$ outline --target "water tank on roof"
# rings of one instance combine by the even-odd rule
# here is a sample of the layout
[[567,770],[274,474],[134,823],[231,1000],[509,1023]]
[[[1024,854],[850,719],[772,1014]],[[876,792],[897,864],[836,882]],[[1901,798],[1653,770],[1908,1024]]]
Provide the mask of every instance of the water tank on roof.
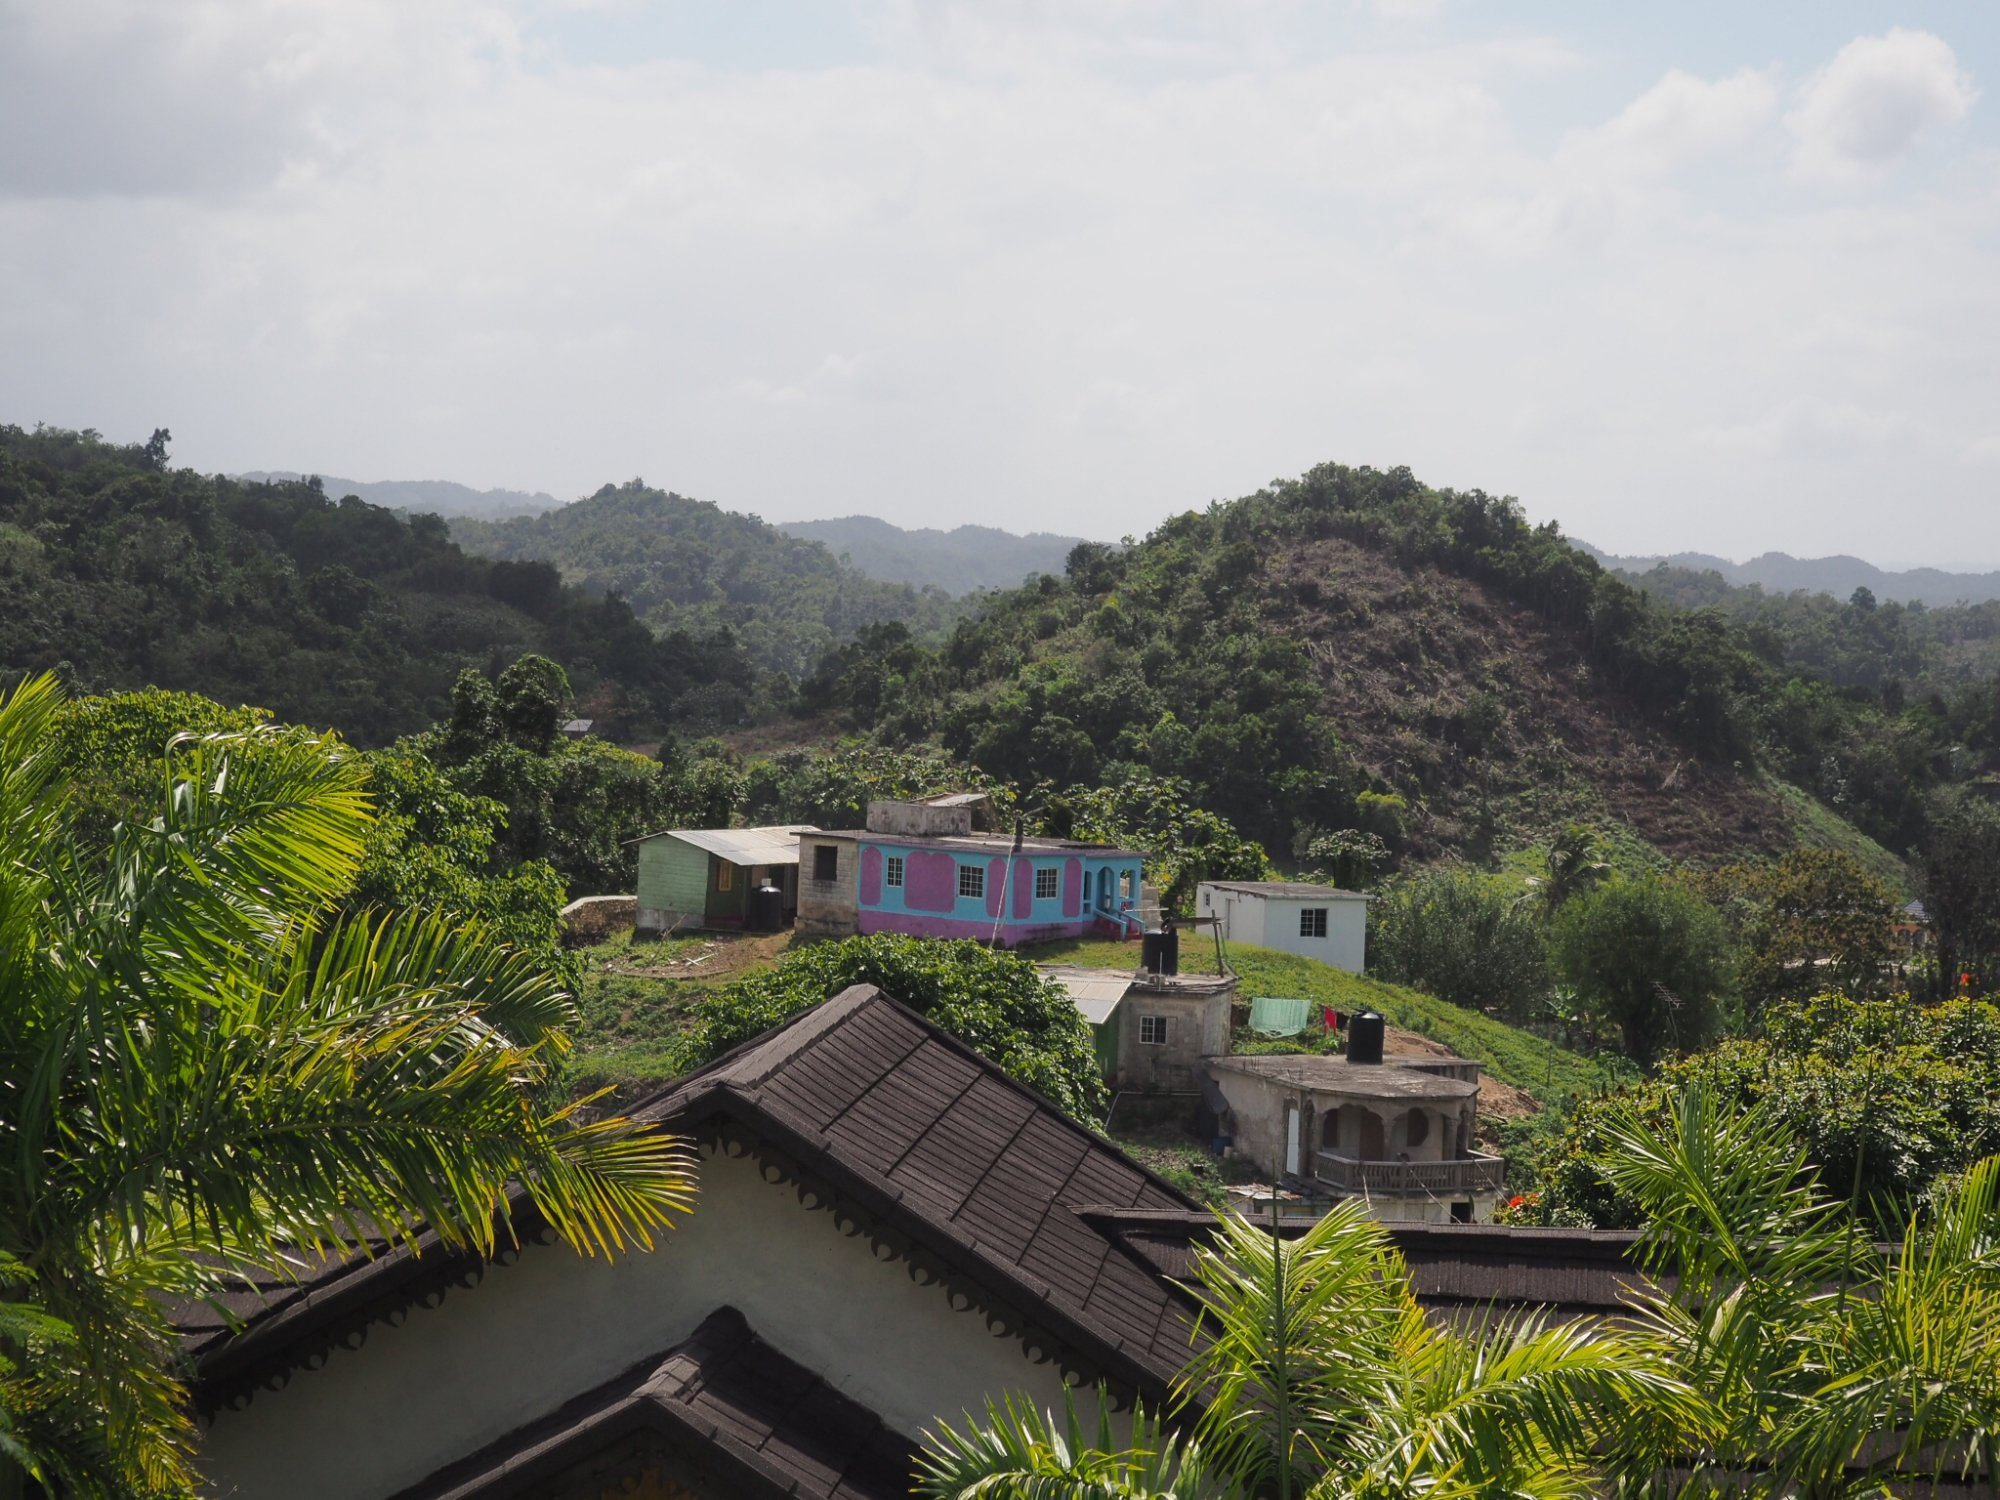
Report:
[[1382,1064],[1385,1030],[1385,1017],[1369,1009],[1352,1017],[1349,1023],[1349,1034],[1346,1054],[1349,1061],[1356,1064]]
[[1162,929],[1147,930],[1142,933],[1141,967],[1144,972],[1171,977],[1178,973],[1179,937],[1176,929],[1170,925]]

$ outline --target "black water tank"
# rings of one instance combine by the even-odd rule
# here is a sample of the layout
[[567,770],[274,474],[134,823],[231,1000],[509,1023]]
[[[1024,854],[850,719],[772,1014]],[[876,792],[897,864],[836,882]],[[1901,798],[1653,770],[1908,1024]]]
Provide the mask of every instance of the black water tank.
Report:
[[1162,966],[1159,972],[1169,976],[1177,975],[1180,941],[1177,927],[1169,923],[1161,932],[1161,956]]
[[764,932],[774,932],[782,929],[784,922],[784,894],[781,888],[775,885],[767,884],[752,892],[750,924],[753,930]]
[[1144,930],[1142,934],[1141,968],[1144,972],[1157,974],[1168,972],[1164,967],[1165,959],[1166,933],[1158,930]]
[[1385,1021],[1383,1016],[1371,1010],[1362,1012],[1350,1018],[1347,1056],[1349,1062],[1359,1064],[1380,1064],[1383,1059]]

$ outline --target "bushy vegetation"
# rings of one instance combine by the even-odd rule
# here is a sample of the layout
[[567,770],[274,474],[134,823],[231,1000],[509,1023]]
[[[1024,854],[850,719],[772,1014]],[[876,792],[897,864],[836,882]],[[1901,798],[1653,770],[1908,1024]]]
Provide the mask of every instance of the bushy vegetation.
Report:
[[354,743],[376,746],[442,718],[457,673],[468,665],[496,672],[523,652],[541,652],[566,666],[583,712],[610,734],[640,733],[670,723],[711,730],[742,722],[753,712],[758,672],[727,635],[654,634],[618,599],[571,587],[544,561],[496,562],[463,554],[437,517],[404,515],[351,498],[329,497],[311,482],[246,483],[169,468],[164,432],[148,445],[113,445],[93,433],[0,426],[0,675],[55,669],[74,691],[98,693],[155,686],[266,706],[285,722],[335,725]]
[[1089,1031],[1064,989],[1045,978],[1028,959],[966,940],[945,942],[893,935],[875,935],[804,947],[787,954],[774,968],[725,987],[698,1007],[680,1059],[684,1068],[697,1066],[851,986],[870,983],[919,1012],[1080,1121],[1096,1122],[1107,1102]]
[[1577,1107],[1540,1169],[1537,1195],[1514,1211],[1517,1221],[1630,1228],[1641,1222],[1641,1205],[1607,1176],[1601,1164],[1609,1123],[1630,1114],[1664,1122],[1679,1091],[1698,1086],[1728,1104],[1759,1107],[1798,1140],[1828,1189],[1855,1202],[1879,1232],[1898,1236],[1912,1212],[1977,1160],[2000,1151],[2000,1011],[1991,1002],[1958,999],[1927,1007],[1902,998],[1863,1001],[1831,995],[1771,1007],[1761,1037],[1739,1037],[1663,1065],[1658,1075]]

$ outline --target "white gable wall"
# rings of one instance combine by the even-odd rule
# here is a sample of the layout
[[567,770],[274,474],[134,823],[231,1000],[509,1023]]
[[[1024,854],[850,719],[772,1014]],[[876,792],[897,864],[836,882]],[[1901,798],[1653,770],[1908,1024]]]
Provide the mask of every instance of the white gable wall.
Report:
[[[1358,974],[1365,969],[1367,901],[1350,895],[1323,899],[1232,891],[1204,883],[1198,889],[1199,914],[1223,918],[1223,939],[1304,956]],[[1326,910],[1326,935],[1318,938],[1301,936],[1301,914],[1308,909]]]
[[1059,1409],[1063,1388],[1057,1367],[1030,1363],[1018,1338],[989,1334],[981,1313],[952,1311],[942,1287],[917,1285],[904,1262],[876,1260],[866,1235],[844,1236],[831,1212],[802,1206],[793,1185],[765,1182],[755,1161],[710,1154],[703,1157],[698,1208],[653,1252],[591,1262],[562,1245],[530,1247],[514,1265],[490,1269],[477,1287],[450,1290],[435,1309],[414,1308],[401,1326],[373,1325],[360,1349],[334,1351],[322,1369],[297,1371],[284,1389],[258,1392],[243,1410],[218,1413],[204,1438],[201,1463],[211,1494],[263,1500],[365,1500],[388,1495],[683,1340],[715,1307],[735,1305],[758,1335],[915,1439],[938,1416],[954,1422],[1009,1389]]

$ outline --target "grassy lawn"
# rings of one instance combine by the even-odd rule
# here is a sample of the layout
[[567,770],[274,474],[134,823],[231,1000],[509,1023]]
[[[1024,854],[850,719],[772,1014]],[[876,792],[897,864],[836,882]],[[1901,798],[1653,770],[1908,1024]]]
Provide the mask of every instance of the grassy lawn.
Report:
[[629,932],[581,952],[585,971],[578,995],[581,1022],[573,1034],[576,1050],[569,1065],[573,1086],[580,1091],[611,1086],[625,1102],[660,1087],[683,1071],[679,1042],[700,1002],[725,984],[776,962],[793,940],[791,934],[709,934],[634,944]]
[[[1546,1106],[1601,1092],[1620,1076],[1612,1064],[1587,1058],[1511,1025],[1420,992],[1342,971],[1303,957],[1231,943],[1226,950],[1230,966],[1241,978],[1241,995],[1305,998],[1315,1006],[1351,1012],[1373,1007],[1395,1025],[1437,1040],[1461,1056],[1481,1062],[1490,1076],[1531,1093]],[[1132,969],[1138,962],[1138,944],[1108,939],[1086,939],[1045,945],[1031,951],[1037,960],[1093,967]],[[1213,939],[1184,932],[1181,948],[1182,968],[1192,972],[1216,972]]]

